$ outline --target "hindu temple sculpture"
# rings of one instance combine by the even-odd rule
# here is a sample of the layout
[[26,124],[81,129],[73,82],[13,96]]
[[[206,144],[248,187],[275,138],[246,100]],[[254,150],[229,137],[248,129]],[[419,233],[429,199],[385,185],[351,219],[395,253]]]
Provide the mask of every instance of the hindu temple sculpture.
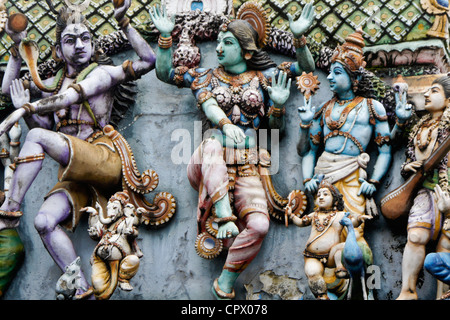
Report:
[[[35,219],[35,227],[52,258],[62,271],[76,259],[77,255],[69,236],[63,229],[74,230],[78,223],[81,215],[80,209],[99,203],[105,212],[109,197],[117,191],[127,191],[134,207],[144,207],[145,224],[155,223],[162,211],[160,204],[164,201],[164,207],[173,214],[175,199],[167,193],[154,199],[154,205],[145,200],[144,195],[155,189],[158,183],[158,175],[151,169],[141,174],[138,170],[130,147],[127,142],[110,123],[116,93],[122,84],[136,80],[154,68],[156,57],[150,46],[133,27],[126,15],[132,0],[114,1],[114,18],[139,58],[135,61],[127,61],[118,66],[106,64],[101,52],[96,51],[88,24],[82,13],[89,1],[76,5],[69,1],[57,11],[49,0],[47,4],[57,17],[56,39],[54,57],[61,67],[55,75],[47,79],[41,79],[37,68],[38,48],[36,43],[26,38],[26,26],[8,30],[10,36],[14,43],[2,83],[3,94],[9,94],[16,109],[0,125],[0,135],[8,131],[22,117],[30,128],[20,152],[14,161],[15,169],[12,179],[10,189],[0,210],[0,230],[9,229],[18,226],[22,213],[20,207],[26,193],[39,173],[46,155],[60,164],[57,183],[47,195]],[[76,299],[93,298],[93,289],[81,271],[79,285],[87,290],[77,289]],[[26,62],[33,81],[23,81],[19,76],[22,61]],[[164,219],[169,217],[164,213]]]
[[[450,206],[448,168],[448,153],[450,149],[449,129],[450,105],[450,75],[445,75],[434,80],[430,88],[424,93],[425,101],[424,107],[426,112],[411,129],[406,150],[406,160],[403,164],[401,172],[406,181],[405,183],[384,197],[381,201],[381,211],[386,218],[394,220],[407,215],[408,219],[407,229],[408,233],[407,242],[403,253],[402,270],[402,289],[397,299],[402,300],[418,299],[416,288],[419,273],[423,266],[426,255],[426,245],[432,240],[438,240],[436,252],[450,252],[449,216]],[[440,297],[444,293],[442,283],[439,283],[437,296]]]
[[[380,102],[371,98],[365,98],[361,86],[367,80],[363,78],[365,64],[363,50],[365,45],[362,30],[358,29],[347,37],[344,43],[335,49],[331,58],[330,72],[327,78],[334,97],[317,108],[312,106],[312,98],[305,99],[304,105],[298,108],[301,121],[300,126],[300,141],[298,150],[302,160],[302,170],[305,190],[313,194],[317,192],[320,180],[324,178],[331,182],[340,192],[343,196],[346,211],[353,214],[377,216],[377,210],[373,197],[381,180],[387,171],[391,161],[391,149],[390,142],[403,127],[405,122],[411,117],[412,110],[410,104],[398,104],[396,110],[397,121],[391,132],[389,125],[385,108]],[[363,245],[367,261],[371,264],[372,256],[370,248],[364,238],[364,222],[355,229],[357,241]],[[367,176],[366,169],[370,159],[367,148],[372,139],[376,144],[378,151],[371,178]],[[323,153],[319,153],[322,147]]]
[[137,273],[141,258],[143,254],[137,244],[136,239],[139,233],[138,228],[141,222],[141,217],[145,210],[144,208],[137,208],[130,202],[130,198],[127,191],[118,191],[109,200],[107,206],[107,211],[103,212],[102,206],[97,203],[96,208],[88,207],[81,209],[90,213],[89,224],[89,235],[95,240],[100,240],[95,248],[92,257],[92,274],[91,276],[93,288],[96,299],[100,300],[109,299],[118,285],[120,289],[130,292],[133,288],[129,281]]
[[314,62],[307,47],[304,35],[314,19],[314,6],[310,3],[305,6],[299,19],[289,24],[295,37],[297,62],[283,64],[278,68],[263,49],[270,30],[263,10],[256,4],[247,1],[237,13],[236,18],[223,24],[218,35],[216,49],[219,66],[211,69],[180,67],[174,68],[172,64],[172,40],[171,33],[174,27],[174,17],[170,18],[164,7],[154,7],[150,13],[154,25],[160,32],[156,64],[156,72],[159,79],[170,84],[191,88],[199,108],[206,116],[212,126],[216,129],[209,138],[205,138],[192,156],[187,169],[190,183],[199,193],[197,217],[199,234],[196,241],[197,252],[204,258],[215,258],[225,246],[229,248],[227,258],[221,274],[213,283],[212,291],[217,298],[230,299],[235,297],[234,285],[238,277],[256,256],[269,229],[269,201],[274,195],[267,195],[263,186],[271,177],[260,173],[271,164],[268,150],[258,149],[257,130],[264,127],[283,130],[284,124],[284,104],[289,97],[291,81],[290,77],[314,70]]
[[[357,254],[349,256],[349,260],[353,262],[359,258],[363,270],[363,262],[362,253],[356,241],[353,227],[357,227],[367,219],[372,219],[371,215],[362,215],[354,214],[344,211],[344,200],[338,189],[325,179],[320,183],[316,199],[316,210],[306,215],[301,218],[294,214],[289,213],[289,218],[291,218],[294,224],[300,227],[304,227],[311,226],[311,232],[303,252],[305,261],[305,273],[308,279],[308,284],[316,299],[323,300],[330,300],[327,291],[327,284],[324,278],[325,267],[332,268],[335,270],[336,277],[341,279],[350,277],[349,271],[343,263],[345,261],[344,252],[345,247],[353,246],[353,250],[356,250]],[[345,226],[347,226],[349,234],[344,243],[341,236]]]

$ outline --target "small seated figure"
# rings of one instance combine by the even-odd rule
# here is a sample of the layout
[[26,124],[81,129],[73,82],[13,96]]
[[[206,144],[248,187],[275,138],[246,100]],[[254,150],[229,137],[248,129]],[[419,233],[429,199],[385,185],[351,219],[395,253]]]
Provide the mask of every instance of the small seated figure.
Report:
[[300,218],[293,214],[289,215],[294,224],[300,227],[304,227],[312,225],[311,232],[304,251],[305,265],[305,271],[311,291],[318,300],[328,300],[327,285],[324,279],[324,274],[325,268],[335,268],[335,273],[337,278],[349,278],[349,273],[342,263],[342,253],[346,242],[341,242],[341,234],[345,226],[339,222],[347,216],[352,222],[354,227],[357,227],[367,219],[373,218],[368,215],[356,215],[344,211],[344,206],[343,197],[336,188],[326,180],[322,180],[319,186],[316,201],[316,205],[317,209],[311,213]]
[[129,196],[127,191],[115,193],[108,202],[106,215],[98,204],[96,209],[89,207],[83,208],[82,210],[90,213],[89,227],[88,231],[91,238],[100,240],[94,251],[92,259],[92,282],[96,299],[109,299],[118,284],[122,290],[131,291],[133,288],[129,281],[137,272],[139,265],[139,260],[143,255],[136,243],[140,221],[139,217],[145,209],[141,208],[136,209],[134,205],[129,202]]

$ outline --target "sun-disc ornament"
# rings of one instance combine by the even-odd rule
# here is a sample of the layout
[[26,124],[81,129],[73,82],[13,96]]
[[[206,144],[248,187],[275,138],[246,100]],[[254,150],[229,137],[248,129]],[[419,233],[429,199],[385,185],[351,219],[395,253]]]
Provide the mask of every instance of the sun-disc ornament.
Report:
[[297,87],[307,100],[309,100],[312,95],[315,94],[316,89],[319,89],[320,81],[318,80],[318,76],[314,76],[312,72],[307,74],[308,73],[303,72],[302,75],[297,77]]
[[198,235],[195,242],[195,250],[199,256],[205,259],[213,259],[217,257],[222,251],[223,247],[223,243],[221,239],[218,239],[211,235],[207,232],[203,232]]

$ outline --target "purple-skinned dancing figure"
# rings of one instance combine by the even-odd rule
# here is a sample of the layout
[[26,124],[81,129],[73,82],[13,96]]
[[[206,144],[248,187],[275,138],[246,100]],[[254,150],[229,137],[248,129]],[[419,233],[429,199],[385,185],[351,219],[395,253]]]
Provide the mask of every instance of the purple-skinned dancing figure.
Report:
[[[73,230],[80,219],[80,209],[98,201],[106,204],[108,199],[114,192],[122,189],[123,170],[120,156],[108,132],[114,131],[109,123],[113,106],[114,94],[118,87],[124,83],[137,79],[154,68],[156,59],[153,51],[149,45],[131,25],[126,13],[131,4],[131,0],[126,0],[119,4],[115,2],[114,17],[139,58],[135,61],[125,61],[122,65],[116,66],[96,63],[96,54],[91,33],[82,12],[83,8],[74,9],[74,5],[63,6],[57,13],[49,0],[47,3],[57,16],[55,52],[55,60],[60,61],[64,67],[55,76],[42,81],[34,76],[28,85],[18,78],[22,61],[26,60],[33,77],[32,66],[24,55],[29,54],[30,50],[25,38],[26,32],[7,31],[14,43],[14,48],[3,79],[2,89],[4,93],[10,95],[16,109],[0,126],[0,135],[22,118],[30,128],[20,153],[15,162],[15,169],[10,189],[0,209],[0,230],[14,228],[18,225],[22,214],[20,207],[25,196],[42,168],[43,160],[47,156],[59,163],[58,182],[47,195],[35,218],[35,226],[46,248],[62,271],[78,257],[71,240],[62,227]],[[76,299],[93,298],[92,289],[82,272],[80,283],[85,290],[81,289],[77,292]]]

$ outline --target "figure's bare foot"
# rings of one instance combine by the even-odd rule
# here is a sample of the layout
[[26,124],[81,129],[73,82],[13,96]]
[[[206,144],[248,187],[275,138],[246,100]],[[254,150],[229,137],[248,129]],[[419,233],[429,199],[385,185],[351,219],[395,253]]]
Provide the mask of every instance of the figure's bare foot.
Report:
[[122,290],[127,291],[131,291],[133,290],[133,286],[131,286],[131,284],[127,281],[122,281],[124,280],[120,281],[119,282],[119,288]]
[[399,296],[398,296],[396,300],[418,300],[417,292],[407,291],[402,291]]
[[218,300],[230,300],[235,298],[235,292],[233,288],[231,292],[231,293],[224,292],[219,286],[218,281],[218,279],[215,279],[213,284],[212,291],[215,296]]
[[[84,291],[78,292],[78,289],[74,299],[77,300],[91,299],[89,298],[93,297],[94,291],[94,290],[92,286],[86,291]],[[81,290],[80,288],[79,290]]]
[[341,268],[336,268],[335,273],[336,277],[340,279],[348,279],[349,277],[349,272],[343,267],[339,267]]

